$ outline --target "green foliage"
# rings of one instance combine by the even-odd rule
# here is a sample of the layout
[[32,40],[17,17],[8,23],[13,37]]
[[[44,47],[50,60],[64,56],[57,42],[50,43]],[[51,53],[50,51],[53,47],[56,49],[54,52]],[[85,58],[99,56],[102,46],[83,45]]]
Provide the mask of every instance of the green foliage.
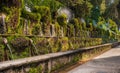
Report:
[[[12,53],[14,54],[12,54],[14,59],[25,58],[25,57],[29,57],[30,54],[29,51],[30,50],[29,47],[30,49],[29,45],[30,47],[29,40],[27,37],[25,37],[12,36],[7,38],[8,39],[8,43],[9,43],[11,50],[12,48]],[[11,54],[10,57],[11,59]]]
[[41,54],[46,54],[50,52],[50,50],[49,41],[45,38],[36,38],[35,40],[34,38],[34,43],[38,49],[38,53]]
[[11,13],[10,8],[3,6],[5,7],[1,7],[0,9],[0,13],[10,14]]
[[95,20],[97,23],[100,16],[100,8],[97,6],[96,6],[92,8],[91,13],[91,19]]
[[103,0],[88,0],[95,6],[100,6]]
[[35,67],[32,67],[30,68],[28,73],[42,73],[43,72],[43,68],[42,65],[40,65],[34,68]]
[[27,73],[38,73],[40,72],[36,69],[38,68],[30,68],[29,72]]
[[76,25],[74,26],[79,26],[79,22],[77,18],[73,18],[70,22],[70,23]]
[[3,39],[4,38],[0,37],[0,62],[3,61],[4,55],[4,51],[5,45],[3,43]]
[[52,14],[54,11],[56,11],[60,8],[59,7],[63,6],[63,4],[56,0],[42,0],[44,1],[40,0],[24,0],[25,4],[29,7],[32,8],[34,6],[46,6],[50,8]]
[[41,5],[46,6],[50,8],[52,13],[55,11],[56,11],[62,6],[64,5],[59,2],[60,1],[54,0],[44,0],[43,3],[42,1],[40,5],[43,6]]
[[102,15],[105,11],[106,9],[106,2],[105,4],[106,0],[102,0],[102,2],[100,6],[100,9],[102,11],[100,11]]
[[6,16],[5,23],[7,26],[6,25],[7,29],[7,33],[16,33],[17,28],[20,22],[20,16],[21,12],[19,8],[11,7],[12,8],[5,7],[7,8],[9,13],[7,14],[6,12]]
[[99,22],[97,24],[97,29],[98,27],[100,31],[105,30],[106,32],[107,28],[107,24],[106,26],[107,23],[106,23],[105,19],[100,17],[99,20]]
[[114,21],[110,19],[108,20],[109,24],[109,28],[116,33],[117,33],[118,29],[116,22],[114,22]]
[[35,6],[33,10],[34,13],[36,13],[40,14],[42,19],[41,20],[41,21],[47,23],[45,22],[50,22],[51,20],[51,15],[50,8],[45,6]]
[[59,1],[63,4],[71,9],[73,9],[71,10],[75,13],[75,17],[81,17],[79,18],[84,17],[85,17],[90,14],[90,11],[92,7],[92,4],[87,0],[83,1],[85,0],[74,0],[76,1],[72,0],[57,0]]
[[50,51],[53,53],[60,51],[59,50],[59,44],[60,40],[57,38],[50,38],[48,39]]
[[37,25],[33,26],[32,34],[37,35],[39,35],[41,30],[41,28],[40,24],[35,24]]
[[74,55],[73,62],[74,63],[75,63],[79,61],[80,57],[79,55],[75,56]]
[[55,21],[55,32],[57,33],[56,36],[60,36],[60,26],[57,21],[56,23]]
[[[75,31],[76,32],[74,32],[76,36],[78,36],[80,28],[80,26],[79,22],[77,18],[75,18],[71,20],[70,23],[74,25]],[[74,30],[73,29],[73,31],[74,31]]]
[[68,24],[68,28],[67,26],[68,30],[67,34],[68,33],[69,34],[68,37],[70,37],[74,36],[75,32],[74,25],[72,24]]
[[59,39],[60,40],[59,47],[60,47],[60,51],[67,51],[69,49],[68,38],[67,37],[64,37]]
[[15,50],[21,52],[19,51],[24,51],[25,48],[29,47],[29,39],[25,37],[17,37],[19,38],[15,38],[11,40],[11,44],[14,49],[15,47]]
[[40,21],[41,17],[41,15],[37,13],[35,13],[29,12],[24,9],[22,9],[21,17],[31,20],[36,21]]
[[[101,38],[85,38],[84,36],[83,38],[78,38],[78,37],[74,38],[73,37],[72,38],[69,38],[69,42],[71,42],[72,43],[73,47],[71,48],[78,49],[78,48],[82,48],[82,47],[96,46],[96,45],[100,45],[102,43],[102,39]],[[70,45],[71,45],[71,44]],[[70,47],[71,47],[71,46]]]
[[58,22],[60,26],[66,26],[67,24],[67,16],[64,14],[61,15],[57,17],[57,22]]
[[93,27],[92,23],[90,23],[86,25],[88,31],[93,31]]

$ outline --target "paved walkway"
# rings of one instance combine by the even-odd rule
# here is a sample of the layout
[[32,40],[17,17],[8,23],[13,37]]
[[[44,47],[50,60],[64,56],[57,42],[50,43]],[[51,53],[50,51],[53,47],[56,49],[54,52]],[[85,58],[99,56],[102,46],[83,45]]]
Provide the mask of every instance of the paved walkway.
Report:
[[115,48],[114,48],[105,53],[101,55],[86,63],[77,67],[78,68],[75,68],[67,73],[120,73],[120,46]]

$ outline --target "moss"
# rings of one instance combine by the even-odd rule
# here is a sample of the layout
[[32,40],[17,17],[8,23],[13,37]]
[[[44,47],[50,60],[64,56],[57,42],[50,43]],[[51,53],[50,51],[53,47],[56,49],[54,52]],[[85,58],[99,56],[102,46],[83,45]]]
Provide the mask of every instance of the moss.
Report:
[[82,55],[82,60],[85,60],[89,58],[89,53],[88,55],[85,51]]
[[37,38],[32,40],[36,41],[34,43],[36,46],[38,50],[39,54],[46,54],[50,52],[50,47],[48,39],[44,38]]
[[75,29],[74,31],[74,25],[72,24],[68,24],[68,28],[69,30],[67,31],[70,31],[66,33],[69,33],[68,37],[70,37],[74,36],[75,32],[74,33]]
[[37,35],[39,35],[41,30],[41,28],[40,24],[37,24],[33,26],[32,34]]
[[87,30],[89,31],[93,31],[93,27],[92,23],[88,23],[90,24],[86,25]]
[[38,68],[30,68],[29,72],[27,73],[39,73],[37,69]]
[[12,39],[11,42],[12,47],[16,49],[14,50],[19,50],[20,53],[20,49],[22,51],[29,46],[29,39],[25,37],[17,37],[19,38]]
[[81,38],[75,37],[77,38],[69,38],[69,42],[72,42],[71,43],[71,44],[69,43],[70,49],[72,44],[73,45],[73,48],[76,49],[84,47],[95,46],[96,45],[100,45],[102,43],[102,39],[98,38],[84,38],[86,37]]
[[60,26],[57,21],[55,24],[55,32],[57,33],[56,36],[60,36]]
[[[15,59],[29,57],[30,56],[30,52],[28,51],[30,51],[30,47],[28,46],[30,46],[29,39],[25,37],[21,37],[13,36],[12,37],[8,37],[9,44],[12,49],[13,57]],[[10,57],[11,57],[11,56],[10,55]]]
[[9,15],[11,13],[10,8],[4,6],[0,8],[0,13],[4,13]]
[[34,65],[29,66],[32,68],[30,68],[28,73],[43,73],[44,71],[43,67],[44,68],[42,65],[43,64],[37,65],[37,66],[33,64]]
[[[25,50],[21,52],[17,52],[12,50],[13,52],[13,58],[16,59],[25,58],[30,56],[30,52],[28,51],[31,49],[27,48]],[[10,57],[11,59],[11,56]]]
[[4,55],[4,51],[5,45],[3,44],[3,40],[1,36],[0,39],[0,62],[3,61]]
[[33,10],[34,13],[36,13],[40,14],[42,19],[41,18],[41,22],[45,22],[46,23],[51,21],[51,15],[50,8],[46,6],[35,6]]
[[20,18],[20,23],[18,27],[18,28],[17,32],[18,31],[17,33],[23,35],[24,33],[24,23],[25,19],[24,18]]
[[57,22],[58,22],[60,26],[66,26],[67,24],[67,16],[64,14],[61,15],[57,17]]
[[22,11],[21,16],[21,17],[25,18],[29,20],[38,21],[40,21],[41,17],[41,15],[37,13],[35,13],[29,12],[24,9],[22,9],[21,13]]
[[59,51],[58,47],[59,49],[59,44],[60,40],[57,38],[50,38],[48,39],[50,51],[53,53],[54,53]]
[[74,48],[73,44],[71,44],[73,43],[69,41],[69,50],[73,50]]
[[60,43],[61,51],[67,51],[69,49],[68,38],[66,37],[59,39],[61,40]]
[[81,27],[79,22],[77,18],[74,18],[69,22],[74,25],[74,30],[75,28],[74,32],[75,30],[75,36],[79,36],[79,33],[81,29],[82,31],[82,27]]
[[74,63],[79,61],[80,59],[79,55],[76,56],[75,55],[72,61]]
[[20,16],[21,12],[19,8],[11,7],[10,10],[11,11],[9,15],[7,15],[6,21],[7,29],[7,33],[12,33],[13,34],[14,32],[14,35],[17,31],[17,27],[19,26],[20,22]]

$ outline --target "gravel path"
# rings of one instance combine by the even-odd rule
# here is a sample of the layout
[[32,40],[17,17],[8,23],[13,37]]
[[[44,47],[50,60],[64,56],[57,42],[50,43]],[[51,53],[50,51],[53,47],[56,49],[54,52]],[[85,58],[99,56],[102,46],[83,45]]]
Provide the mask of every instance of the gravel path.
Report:
[[72,69],[74,70],[72,70],[67,73],[120,73],[120,46],[119,46],[115,48],[114,48],[103,54],[97,57],[96,57],[92,60],[82,65],[78,66],[79,67]]

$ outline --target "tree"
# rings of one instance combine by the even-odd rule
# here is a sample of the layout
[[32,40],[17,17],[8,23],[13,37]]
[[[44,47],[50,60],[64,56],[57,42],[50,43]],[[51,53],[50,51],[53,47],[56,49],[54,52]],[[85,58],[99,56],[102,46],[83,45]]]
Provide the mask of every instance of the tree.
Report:
[[74,12],[75,16],[75,17],[79,17],[80,18],[88,16],[90,13],[90,11],[92,7],[92,4],[88,1],[90,0],[57,0],[69,8]]

